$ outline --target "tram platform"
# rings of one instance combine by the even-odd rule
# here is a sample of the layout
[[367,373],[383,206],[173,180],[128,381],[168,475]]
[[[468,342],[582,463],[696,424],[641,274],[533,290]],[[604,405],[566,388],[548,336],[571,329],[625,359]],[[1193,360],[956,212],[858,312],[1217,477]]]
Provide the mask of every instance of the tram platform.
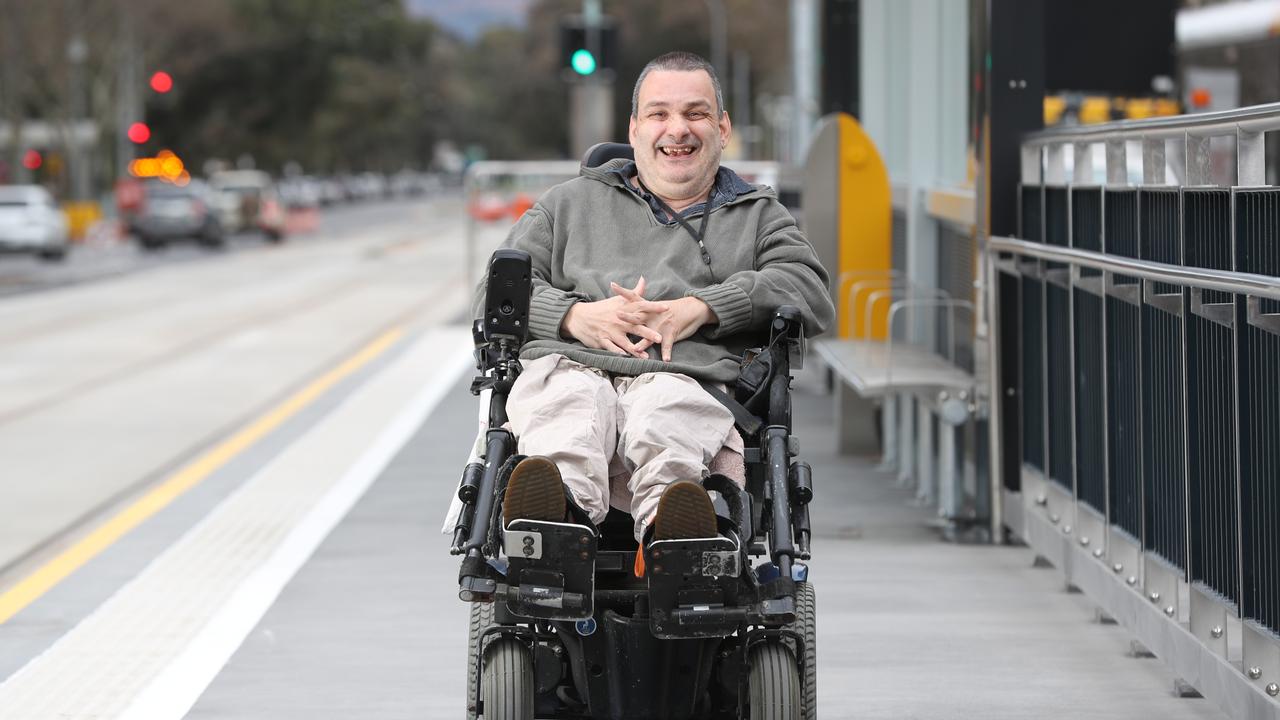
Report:
[[[438,529],[476,426],[476,400],[466,391],[472,374],[462,354],[437,351],[443,341],[465,339],[462,328],[422,330],[311,425],[288,437],[278,456],[240,478],[193,528],[167,540],[162,551],[75,624],[51,611],[49,602],[72,614],[66,595],[107,580],[92,565],[10,622],[5,631],[27,638],[0,654],[8,679],[0,688],[0,707],[61,710],[76,718],[92,699],[107,699],[115,717],[179,718],[451,718],[462,714],[467,607],[456,599],[456,563]],[[1174,679],[1158,661],[1133,656],[1129,635],[1117,625],[1100,623],[1093,605],[1064,586],[1060,574],[1036,565],[1025,547],[957,544],[943,541],[930,511],[870,460],[837,454],[832,400],[816,362],[796,380],[796,424],[802,452],[815,469],[813,578],[819,599],[819,704],[824,718],[1221,718],[1204,699],[1176,697]],[[362,425],[370,449],[344,469],[311,464],[318,476],[369,473],[368,481],[348,488],[346,505],[326,494],[283,526],[253,525],[235,542],[211,530],[245,498],[270,498],[269,469],[317,442],[333,443]],[[182,577],[177,551],[223,568],[235,553],[251,558],[248,568],[205,579],[199,601],[160,582],[157,573]],[[41,629],[56,620],[71,627],[54,638]],[[307,526],[317,509],[329,516],[329,525]],[[141,527],[142,536],[162,531],[164,522]],[[130,624],[115,622],[123,606],[130,607]],[[122,549],[143,552],[145,536]],[[114,632],[92,634],[111,619]],[[424,394],[423,378],[438,386]]]

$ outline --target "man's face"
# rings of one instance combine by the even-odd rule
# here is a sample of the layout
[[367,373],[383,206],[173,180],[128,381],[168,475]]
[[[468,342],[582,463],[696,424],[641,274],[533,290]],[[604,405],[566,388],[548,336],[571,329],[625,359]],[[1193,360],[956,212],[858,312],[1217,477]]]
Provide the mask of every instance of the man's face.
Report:
[[646,76],[639,90],[636,116],[630,119],[629,134],[641,180],[655,193],[667,199],[688,199],[705,192],[710,186],[718,169],[721,152],[732,133],[728,114],[719,115],[711,78],[705,71],[674,71],[654,70]]

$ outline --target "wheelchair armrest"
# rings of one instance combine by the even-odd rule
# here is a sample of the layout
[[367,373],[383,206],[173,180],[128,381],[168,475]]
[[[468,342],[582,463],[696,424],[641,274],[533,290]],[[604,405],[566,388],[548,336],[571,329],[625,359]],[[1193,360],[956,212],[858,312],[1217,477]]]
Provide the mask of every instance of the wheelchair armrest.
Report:
[[771,346],[775,341],[786,344],[790,366],[794,369],[802,369],[805,352],[805,339],[803,317],[799,308],[791,305],[783,305],[776,308],[770,327],[770,342]]

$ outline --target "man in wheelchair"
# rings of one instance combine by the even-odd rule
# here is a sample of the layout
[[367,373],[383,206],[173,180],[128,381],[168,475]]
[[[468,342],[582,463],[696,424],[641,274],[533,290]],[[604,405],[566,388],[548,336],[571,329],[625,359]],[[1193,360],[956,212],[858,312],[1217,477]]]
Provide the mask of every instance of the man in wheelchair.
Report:
[[475,331],[481,375],[472,388],[488,397],[486,425],[460,485],[452,523],[455,554],[463,555],[459,596],[473,603],[467,701],[469,718],[814,717],[813,593],[802,560],[808,557],[809,466],[793,460],[797,445],[790,433],[790,368],[803,357],[803,336],[821,332],[834,320],[825,273],[809,243],[770,189],[750,185],[719,162],[732,130],[714,69],[690,53],[670,53],[647,64],[634,87],[628,145],[603,145],[587,153],[580,177],[551,189],[521,218],[491,262],[477,298]]

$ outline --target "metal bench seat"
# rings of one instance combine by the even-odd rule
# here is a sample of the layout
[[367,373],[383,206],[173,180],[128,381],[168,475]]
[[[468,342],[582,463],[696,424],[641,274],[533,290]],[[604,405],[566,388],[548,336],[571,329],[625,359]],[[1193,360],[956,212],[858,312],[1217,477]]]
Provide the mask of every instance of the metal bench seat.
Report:
[[972,375],[932,351],[910,344],[858,339],[818,339],[812,344],[828,367],[863,398],[877,398],[892,393],[908,392],[924,396],[943,391],[967,391],[973,387],[975,381]]

